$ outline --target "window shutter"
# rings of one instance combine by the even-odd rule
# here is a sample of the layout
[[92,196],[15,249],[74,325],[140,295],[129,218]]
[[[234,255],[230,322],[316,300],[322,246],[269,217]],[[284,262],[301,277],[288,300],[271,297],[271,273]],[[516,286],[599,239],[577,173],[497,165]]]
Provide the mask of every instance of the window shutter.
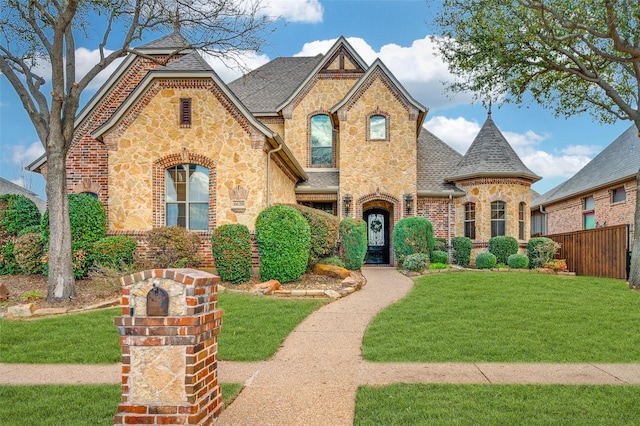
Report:
[[180,127],[191,127],[192,121],[192,117],[191,98],[180,98]]

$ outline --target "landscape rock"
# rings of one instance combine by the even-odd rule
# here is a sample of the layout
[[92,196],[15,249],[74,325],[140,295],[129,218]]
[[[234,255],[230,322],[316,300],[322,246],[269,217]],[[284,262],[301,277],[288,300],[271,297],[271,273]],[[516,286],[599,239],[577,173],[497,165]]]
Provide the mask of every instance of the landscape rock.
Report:
[[68,312],[66,308],[41,308],[43,309],[38,309],[33,312],[33,316],[43,316],[60,315],[65,314]]
[[351,271],[347,269],[338,266],[322,264],[316,264],[313,270],[315,274],[328,276],[343,279],[347,278],[351,275]]
[[34,304],[30,303],[31,304],[24,304],[7,307],[7,317],[28,317],[32,316],[36,309]]
[[327,296],[332,299],[338,299],[342,297],[342,295],[336,291],[334,290],[327,290],[323,293]]
[[262,293],[266,295],[273,294],[277,290],[281,289],[281,283],[276,280],[270,280],[265,282],[257,284],[251,288],[253,292],[258,292]]

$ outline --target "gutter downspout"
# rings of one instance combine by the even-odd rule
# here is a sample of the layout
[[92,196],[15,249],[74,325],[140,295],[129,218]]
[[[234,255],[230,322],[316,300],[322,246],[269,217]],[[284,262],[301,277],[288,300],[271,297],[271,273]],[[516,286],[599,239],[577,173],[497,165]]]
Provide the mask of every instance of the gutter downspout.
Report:
[[266,207],[270,207],[270,194],[271,172],[271,154],[279,151],[283,149],[283,144],[278,142],[277,139],[276,141],[279,145],[278,147],[272,150],[270,150],[267,154],[267,177],[266,200]]
[[451,236],[451,231],[450,227],[451,223],[451,210],[452,194],[449,194],[448,201],[448,209],[447,222],[448,244],[448,262],[450,266],[452,263],[452,257]]
[[543,235],[547,235],[548,233],[548,224],[547,222],[548,218],[547,213],[544,209],[544,207],[545,206],[541,205],[539,207],[540,214],[541,212],[544,216],[544,231]]

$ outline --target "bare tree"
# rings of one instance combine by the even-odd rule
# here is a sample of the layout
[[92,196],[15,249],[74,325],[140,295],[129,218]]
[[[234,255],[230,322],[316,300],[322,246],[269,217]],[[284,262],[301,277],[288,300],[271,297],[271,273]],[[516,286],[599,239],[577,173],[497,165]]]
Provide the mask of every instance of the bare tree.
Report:
[[[556,0],[516,0],[512,1],[492,0],[444,0],[436,22],[443,37],[438,39],[440,50],[449,64],[451,71],[462,77],[450,87],[455,91],[473,91],[481,99],[499,99],[505,102],[524,103],[527,95],[544,107],[554,110],[557,115],[568,116],[588,112],[599,122],[610,123],[620,120],[632,120],[640,134],[640,29],[638,22],[640,2],[628,0],[606,0],[597,2]],[[640,289],[640,199],[636,200],[634,238],[629,285]],[[640,170],[636,179],[640,197]]]
[[[192,43],[175,50],[174,55],[186,49],[200,49],[221,57],[237,60],[241,51],[257,51],[264,42],[265,31],[269,30],[272,21],[261,12],[261,0],[52,0],[3,0],[0,9],[0,70],[16,91],[44,147],[47,160],[46,192],[50,217],[50,231],[48,293],[47,300],[51,302],[63,301],[75,295],[75,283],[72,270],[71,239],[67,193],[66,157],[73,140],[75,118],[81,101],[81,95],[98,74],[115,61],[128,54],[143,54],[131,46],[150,32],[171,32],[177,29]],[[88,42],[95,38],[98,30],[99,60],[83,75],[78,75],[76,51],[79,41]]]

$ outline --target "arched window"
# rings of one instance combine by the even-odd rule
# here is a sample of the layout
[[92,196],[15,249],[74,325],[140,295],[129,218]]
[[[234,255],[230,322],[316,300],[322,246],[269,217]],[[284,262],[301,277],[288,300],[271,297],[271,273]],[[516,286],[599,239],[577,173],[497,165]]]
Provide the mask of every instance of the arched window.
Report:
[[387,120],[385,116],[381,115],[374,115],[369,118],[369,140],[387,140]]
[[475,227],[475,204],[470,202],[464,205],[464,236],[469,238],[475,240],[476,236]]
[[521,240],[525,240],[525,210],[526,204],[522,201],[519,205],[519,239]]
[[331,166],[333,163],[333,128],[329,116],[321,114],[311,117],[310,123],[311,145],[311,166]]
[[502,201],[495,201],[491,203],[491,237],[500,236],[506,235],[506,203]]
[[191,230],[208,230],[209,188],[209,169],[200,165],[190,164],[182,164],[165,169],[166,225],[186,227]]

